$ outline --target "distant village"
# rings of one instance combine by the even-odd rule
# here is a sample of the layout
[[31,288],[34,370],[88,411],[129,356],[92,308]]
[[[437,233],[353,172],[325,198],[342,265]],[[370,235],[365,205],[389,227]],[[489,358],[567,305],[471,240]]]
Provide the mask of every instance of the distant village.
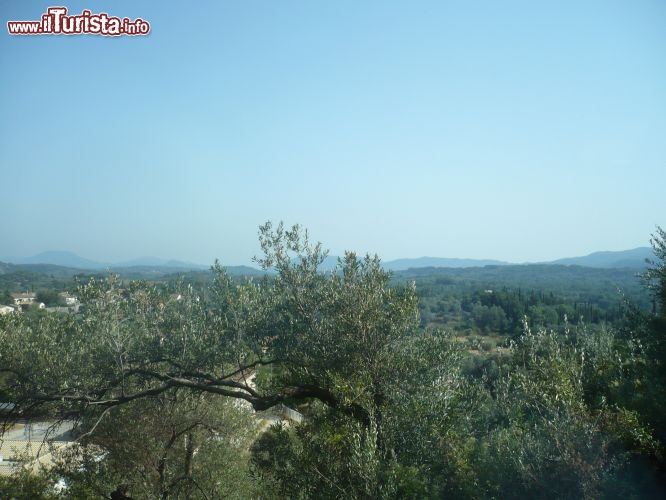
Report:
[[37,293],[33,292],[25,292],[23,293],[12,293],[11,296],[14,301],[10,304],[6,304],[0,305],[0,315],[23,312],[30,308],[36,307],[51,312],[78,312],[80,304],[79,299],[68,292],[63,292],[59,293],[61,301],[64,305],[59,306],[47,307],[45,303],[37,301]]

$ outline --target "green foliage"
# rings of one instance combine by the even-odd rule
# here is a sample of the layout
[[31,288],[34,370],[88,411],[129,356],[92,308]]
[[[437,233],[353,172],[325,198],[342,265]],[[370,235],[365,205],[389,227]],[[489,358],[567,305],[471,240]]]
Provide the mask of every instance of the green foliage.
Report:
[[[654,430],[662,446],[666,443],[666,232],[661,227],[657,227],[651,241],[655,256],[648,269],[642,276],[643,282],[651,294],[653,307],[650,315],[634,310],[634,315],[625,335],[640,345],[643,354],[643,364],[637,367],[635,378],[638,386],[630,407],[640,413],[649,423]],[[662,457],[659,464],[662,472],[666,475],[666,465]]]
[[522,333],[522,319],[528,315],[532,324],[549,328],[562,327],[566,316],[569,323],[608,324],[619,325],[625,318],[626,300],[631,299],[642,310],[648,309],[650,303],[649,296],[636,279],[634,269],[591,269],[578,267],[529,265],[531,266],[489,266],[482,268],[458,269],[438,269],[414,270],[397,273],[393,280],[412,279],[416,282],[419,299],[419,308],[425,324],[435,324],[462,331],[464,326],[484,334],[495,333],[517,336]]
[[281,498],[378,498],[386,485],[380,483],[380,462],[376,447],[376,434],[353,420],[339,416],[331,416],[310,420],[294,429],[276,426],[261,436],[253,448],[255,466],[264,479]]
[[[262,242],[269,259],[261,261],[264,266],[273,265],[278,272],[274,286],[279,298],[273,323],[281,333],[271,345],[270,351],[285,361],[283,370],[275,377],[275,384],[325,388],[333,403],[318,411],[311,407],[307,422],[292,430],[278,429],[255,445],[255,461],[260,470],[286,496],[326,497],[331,496],[369,497],[418,496],[429,489],[428,466],[435,459],[428,451],[433,441],[450,426],[457,408],[462,383],[459,370],[461,350],[440,332],[419,333],[415,291],[413,285],[396,289],[389,286],[390,276],[380,267],[378,259],[367,257],[361,261],[352,253],[346,254],[339,271],[324,275],[316,272],[316,264],[324,258],[318,247],[301,247],[293,232],[266,228]],[[306,258],[294,261],[288,251],[305,251]]]
[[57,491],[53,489],[53,482],[51,477],[47,475],[37,475],[25,469],[20,468],[12,474],[8,476],[0,476],[0,498],[6,499],[27,500],[54,500],[59,497]]
[[476,446],[470,457],[482,497],[523,498],[599,498],[621,485],[627,495],[644,495],[655,483],[654,471],[641,482],[629,483],[623,479],[640,457],[656,456],[659,447],[652,434],[636,413],[609,403],[611,395],[605,390],[620,385],[624,375],[621,345],[603,328],[596,335],[578,331],[579,342],[575,342],[576,335],[567,331],[564,336],[541,328],[535,334],[525,325],[525,333],[511,345],[509,358],[494,379],[483,381],[492,389],[484,407],[486,431],[477,435]]
[[[57,495],[54,485],[61,479],[67,483],[66,495],[73,498],[107,497],[119,490],[134,498],[559,498],[644,497],[664,492],[658,477],[663,468],[663,352],[664,233],[659,232],[655,242],[657,259],[646,278],[655,296],[654,314],[639,313],[621,330],[599,322],[621,311],[601,296],[584,304],[558,294],[513,288],[460,287],[452,276],[431,276],[422,291],[429,315],[465,324],[484,334],[502,332],[513,335],[511,343],[499,350],[497,336],[468,336],[468,345],[420,320],[416,285],[394,280],[382,267],[378,258],[347,253],[331,273],[318,271],[327,254],[298,227],[266,224],[259,229],[263,257],[257,260],[267,273],[259,279],[236,280],[216,262],[210,282],[193,285],[181,280],[160,284],[138,281],[123,283],[116,277],[90,280],[76,292],[83,304],[79,314],[29,314],[0,316],[0,356],[4,396],[29,418],[79,418],[79,442],[59,453],[55,467],[41,476],[18,475],[12,482],[0,481],[0,493],[45,499]],[[301,411],[304,421],[263,428],[250,409],[262,411],[283,403]],[[583,311],[600,312],[595,321],[569,323],[568,316]],[[538,327],[518,326],[518,315],[529,315]],[[482,270],[480,278],[504,271]]]
[[36,292],[36,302],[43,303],[48,307],[61,306],[65,305],[64,299],[60,296],[58,290],[53,290],[43,289]]
[[652,237],[650,241],[656,258],[650,261],[648,270],[643,274],[643,279],[649,289],[652,291],[656,307],[653,312],[662,318],[666,315],[666,231],[657,225],[656,232]]
[[82,497],[107,496],[121,485],[132,498],[240,498],[250,496],[256,486],[249,475],[247,449],[255,434],[255,426],[248,411],[225,400],[175,391],[171,391],[157,397],[111,409],[99,420],[84,426],[95,429],[81,440],[82,445],[70,448],[61,453],[52,473],[70,485],[68,494]]

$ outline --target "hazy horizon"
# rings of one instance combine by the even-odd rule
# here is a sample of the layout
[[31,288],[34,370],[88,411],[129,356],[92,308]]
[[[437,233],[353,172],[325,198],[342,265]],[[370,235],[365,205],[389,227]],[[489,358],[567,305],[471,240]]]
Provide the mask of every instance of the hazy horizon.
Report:
[[[157,266],[181,264],[201,266],[210,266],[215,262],[206,263],[191,261],[174,257],[147,255],[116,261],[107,261],[95,259],[66,250],[51,250],[31,255],[21,256],[0,256],[0,262],[19,264],[27,262],[20,262],[28,260],[32,263],[47,264],[51,261],[40,262],[33,259],[46,255],[53,256],[53,254],[72,256],[99,265],[123,266],[144,265],[153,265]],[[620,250],[599,250],[582,255],[561,256],[549,261],[518,261],[495,259],[491,257],[483,258],[468,258],[463,256],[427,255],[398,257],[394,259],[386,259],[379,255],[382,262],[387,263],[401,261],[413,261],[438,259],[456,261],[472,261],[481,262],[490,261],[507,264],[537,264],[582,257],[600,253],[630,252],[650,248],[646,246]],[[244,263],[219,262],[225,267],[248,266],[259,268],[258,264],[252,260]],[[327,257],[336,259],[343,256],[329,253]],[[150,263],[151,259],[160,262]]]
[[51,3],[9,0],[2,3],[0,105],[0,257],[22,257],[60,249],[99,262],[120,262],[147,256],[206,264],[248,265],[260,251],[256,231],[266,220],[302,225],[335,256],[348,250],[379,255],[384,261],[424,256],[533,262],[648,246],[656,225],[666,226],[666,3],[657,0],[626,3],[564,1],[543,6],[519,1],[477,3],[368,1],[258,3],[202,2],[190,8],[174,2],[78,1],[64,3],[72,15],[86,10],[150,22],[150,34],[137,37],[81,35],[11,36],[5,28],[8,20],[39,20]]

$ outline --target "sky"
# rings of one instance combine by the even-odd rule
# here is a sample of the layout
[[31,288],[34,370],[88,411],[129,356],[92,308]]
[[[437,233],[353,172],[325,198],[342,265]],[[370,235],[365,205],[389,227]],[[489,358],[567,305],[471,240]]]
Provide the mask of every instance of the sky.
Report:
[[210,264],[217,258],[226,265],[248,264],[259,251],[257,227],[267,221],[301,224],[335,256],[346,250],[379,254],[384,260],[425,256],[498,259],[514,262],[538,261],[646,246],[657,225],[666,226],[666,3],[662,0],[600,1],[393,1],[389,0],[176,2],[168,1],[70,1],[63,4],[74,15],[85,10],[150,22],[147,36],[52,35],[18,36],[8,34],[6,21],[39,20],[52,4],[43,1],[1,0],[0,15],[0,256],[28,256],[48,250],[67,250],[97,261],[114,262],[148,256]]

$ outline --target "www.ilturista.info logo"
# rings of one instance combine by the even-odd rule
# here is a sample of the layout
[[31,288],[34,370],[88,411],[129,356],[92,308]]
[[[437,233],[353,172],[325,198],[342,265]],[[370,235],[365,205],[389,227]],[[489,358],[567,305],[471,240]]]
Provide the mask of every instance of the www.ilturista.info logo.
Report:
[[64,34],[68,35],[81,34],[93,34],[106,36],[137,35],[147,35],[150,31],[150,23],[139,18],[132,21],[128,18],[122,19],[102,13],[93,15],[90,10],[83,10],[80,15],[67,15],[67,7],[49,7],[46,13],[42,15],[40,21],[7,21],[8,32],[13,35],[31,35]]

